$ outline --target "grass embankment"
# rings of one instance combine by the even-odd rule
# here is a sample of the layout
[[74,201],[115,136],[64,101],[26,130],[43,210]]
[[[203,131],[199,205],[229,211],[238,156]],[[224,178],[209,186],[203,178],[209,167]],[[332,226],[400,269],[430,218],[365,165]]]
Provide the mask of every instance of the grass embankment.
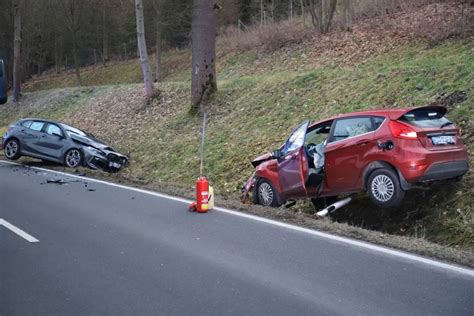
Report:
[[[462,126],[464,142],[469,147],[472,164],[474,118],[473,77],[474,72],[473,43],[468,41],[450,41],[428,50],[425,44],[409,44],[352,65],[325,63],[305,71],[283,70],[279,66],[275,71],[251,75],[244,75],[251,66],[257,67],[262,57],[254,51],[226,56],[220,66],[219,92],[206,109],[209,117],[206,150],[206,172],[220,196],[238,198],[242,184],[253,171],[249,161],[257,155],[278,147],[294,126],[306,118],[317,120],[340,113],[368,108],[419,105],[430,103],[441,93],[463,90],[469,95],[468,101],[450,108],[449,117]],[[21,107],[16,108],[8,104],[0,113],[0,132],[4,131],[10,122],[25,116],[50,118],[67,122],[85,129],[110,142],[121,151],[131,154],[132,160],[130,167],[124,170],[121,177],[145,184],[156,183],[177,185],[186,188],[192,188],[199,169],[200,117],[188,117],[189,103],[189,81],[182,81],[188,71],[185,67],[177,67],[177,71],[168,74],[165,82],[159,85],[160,96],[149,103],[145,102],[141,85],[136,84],[64,89],[27,93]],[[473,214],[474,196],[474,177],[471,171],[462,182],[427,190],[415,190],[407,195],[406,203],[397,212],[387,213],[374,208],[367,198],[362,196],[355,203],[339,212],[333,219],[356,226],[398,235],[413,236],[449,246],[460,247],[470,251],[474,250]],[[139,81],[139,66],[127,63],[108,66],[103,72],[95,69],[89,80],[95,83],[107,77],[108,83],[115,78],[129,78],[131,82]],[[176,65],[185,64],[190,56],[184,52],[168,58]],[[61,79],[44,80],[43,87],[60,85]],[[287,212],[304,212],[309,206],[304,203]],[[272,58],[270,53],[264,59]]]

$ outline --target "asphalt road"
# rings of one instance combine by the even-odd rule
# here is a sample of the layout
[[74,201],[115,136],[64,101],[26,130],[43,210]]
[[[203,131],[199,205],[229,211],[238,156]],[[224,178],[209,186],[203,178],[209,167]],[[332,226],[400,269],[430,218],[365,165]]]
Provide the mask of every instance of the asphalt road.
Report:
[[[99,183],[7,164],[0,163],[0,218],[36,238],[40,242],[30,242],[6,227],[0,225],[0,315],[120,315],[168,314],[189,315],[216,314],[267,315],[472,315],[474,311],[474,274],[472,270],[456,270],[374,250],[349,243],[216,210],[206,214],[189,213],[184,202]],[[47,179],[61,179],[67,182],[63,184],[47,183]]]

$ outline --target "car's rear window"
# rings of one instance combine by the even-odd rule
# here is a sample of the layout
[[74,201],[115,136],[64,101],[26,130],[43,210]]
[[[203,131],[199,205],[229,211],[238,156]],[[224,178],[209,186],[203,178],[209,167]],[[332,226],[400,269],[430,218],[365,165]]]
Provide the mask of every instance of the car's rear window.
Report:
[[450,125],[452,122],[443,115],[445,114],[438,110],[434,109],[417,109],[406,113],[399,120],[421,128],[440,128],[444,126]]

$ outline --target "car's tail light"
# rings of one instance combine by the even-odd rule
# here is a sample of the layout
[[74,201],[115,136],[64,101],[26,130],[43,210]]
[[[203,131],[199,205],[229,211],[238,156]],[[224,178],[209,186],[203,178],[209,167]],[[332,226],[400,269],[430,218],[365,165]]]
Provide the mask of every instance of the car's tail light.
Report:
[[410,127],[398,121],[390,121],[389,125],[390,127],[391,132],[394,137],[406,139],[416,139],[417,137],[417,133]]

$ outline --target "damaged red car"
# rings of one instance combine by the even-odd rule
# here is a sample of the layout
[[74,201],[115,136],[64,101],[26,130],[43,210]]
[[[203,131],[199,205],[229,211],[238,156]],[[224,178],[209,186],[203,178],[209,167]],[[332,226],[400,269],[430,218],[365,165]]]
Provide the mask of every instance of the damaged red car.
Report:
[[439,106],[426,106],[416,108],[384,109],[350,113],[313,123],[306,121],[296,127],[281,148],[252,160],[255,171],[243,187],[242,202],[250,200],[257,204],[276,207],[290,201],[305,198],[311,198],[316,207],[330,204],[339,195],[366,191],[373,202],[380,207],[391,208],[399,206],[403,200],[406,191],[417,186],[435,181],[454,179],[459,180],[469,170],[467,150],[461,139],[461,130],[445,116],[447,108]]

